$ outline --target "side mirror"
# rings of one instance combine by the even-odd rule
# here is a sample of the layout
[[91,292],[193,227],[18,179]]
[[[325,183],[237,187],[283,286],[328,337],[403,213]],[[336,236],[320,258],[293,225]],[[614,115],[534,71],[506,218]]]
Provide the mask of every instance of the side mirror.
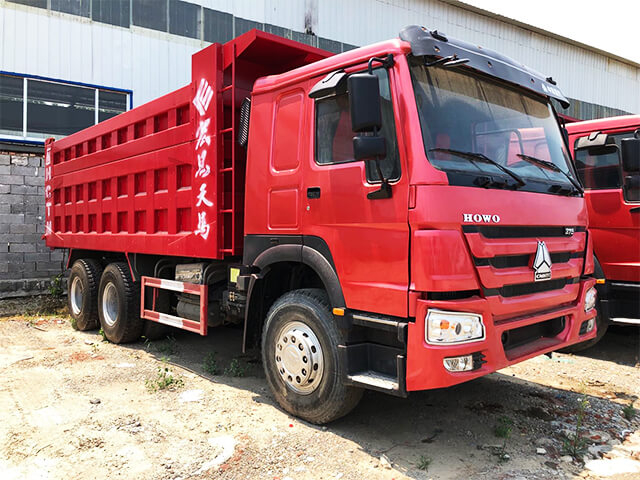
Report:
[[373,132],[379,130],[382,125],[381,105],[380,98],[379,81],[377,76],[369,73],[360,73],[349,76],[348,81],[349,100],[352,126],[353,132]]
[[629,138],[621,140],[621,152],[623,171],[630,173],[636,173],[640,172],[640,138]]
[[380,136],[354,136],[353,140],[354,158],[357,160],[374,159],[378,157],[386,157],[386,145],[385,138]]

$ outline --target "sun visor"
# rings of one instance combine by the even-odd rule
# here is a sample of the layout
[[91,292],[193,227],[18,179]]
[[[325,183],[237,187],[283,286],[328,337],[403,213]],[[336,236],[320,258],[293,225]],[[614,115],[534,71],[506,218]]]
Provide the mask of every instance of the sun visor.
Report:
[[570,103],[557,86],[555,81],[550,77],[546,77],[507,57],[491,50],[448,37],[444,33],[436,31],[430,31],[424,27],[413,25],[404,28],[400,33],[400,39],[410,43],[413,55],[440,58],[454,56],[459,59],[467,59],[463,66],[523,87],[538,93],[555,99],[565,108],[569,107]]

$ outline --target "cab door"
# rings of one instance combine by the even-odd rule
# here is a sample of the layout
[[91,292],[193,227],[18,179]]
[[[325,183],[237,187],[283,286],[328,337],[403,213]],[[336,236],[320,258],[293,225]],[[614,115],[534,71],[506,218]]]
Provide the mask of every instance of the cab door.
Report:
[[[314,100],[308,99],[308,117],[311,128],[310,148],[304,166],[302,195],[303,205],[302,219],[304,242],[325,242],[334,263],[348,309],[406,317],[409,276],[408,178],[406,163],[402,157],[402,142],[395,109],[398,100],[394,92],[394,70],[381,67],[373,70],[379,79],[383,122],[381,133],[386,139],[387,155],[381,162],[382,172],[392,185],[392,198],[369,200],[367,194],[380,188],[380,182],[374,162],[354,161],[352,139],[355,135],[351,130],[348,94],[344,93]],[[308,84],[310,88],[323,77],[319,77]]]
[[637,191],[624,188],[625,174],[622,170],[620,159],[620,140],[633,137],[633,131],[613,133],[606,132],[616,143],[596,148],[583,149],[575,151],[576,165],[578,173],[584,186],[589,215],[589,227],[593,237],[595,253],[608,280],[621,281],[640,282],[640,198]]

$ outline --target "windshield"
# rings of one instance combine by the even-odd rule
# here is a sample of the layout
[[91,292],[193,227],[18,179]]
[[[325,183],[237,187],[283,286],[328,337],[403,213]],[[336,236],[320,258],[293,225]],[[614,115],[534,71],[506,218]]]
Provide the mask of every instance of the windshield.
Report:
[[578,189],[564,142],[551,105],[541,98],[522,90],[498,83],[488,78],[473,76],[463,70],[424,65],[423,59],[413,58],[411,68],[412,78],[427,158],[437,168],[446,171],[452,184],[502,188],[516,188],[521,190],[554,193],[576,193]]

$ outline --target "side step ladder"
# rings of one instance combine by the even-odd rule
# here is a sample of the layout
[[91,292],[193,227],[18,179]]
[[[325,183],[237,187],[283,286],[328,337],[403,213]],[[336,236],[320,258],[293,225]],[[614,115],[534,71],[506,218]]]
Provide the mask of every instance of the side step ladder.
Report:
[[[207,335],[208,301],[208,285],[190,283],[172,280],[141,276],[141,287],[140,314],[141,318],[192,332],[197,333],[203,336]],[[195,295],[200,297],[200,322],[156,311],[156,306],[159,290],[166,290]],[[145,300],[146,288],[152,288],[152,302],[151,309],[144,308],[146,304]]]

